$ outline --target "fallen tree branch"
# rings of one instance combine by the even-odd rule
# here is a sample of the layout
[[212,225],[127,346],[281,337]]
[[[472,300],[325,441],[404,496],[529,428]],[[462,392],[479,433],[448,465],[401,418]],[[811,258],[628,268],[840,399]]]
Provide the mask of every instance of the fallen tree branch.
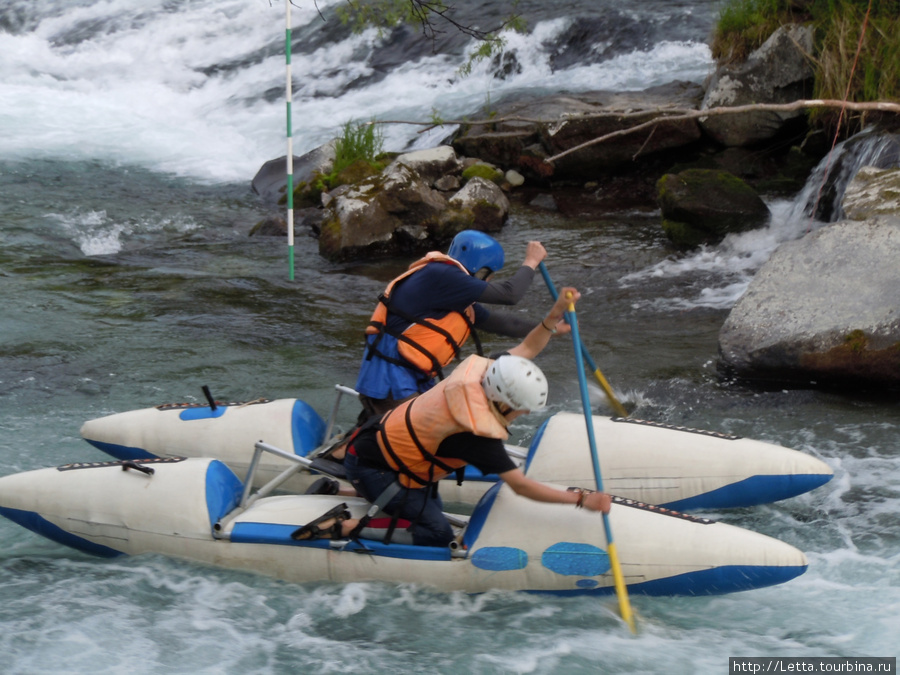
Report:
[[791,112],[804,109],[823,108],[845,109],[860,112],[878,111],[900,114],[900,103],[884,101],[868,102],[857,102],[826,99],[800,100],[783,104],[750,104],[739,106],[713,108],[702,110],[657,107],[645,109],[605,110],[601,112],[572,115],[551,120],[529,118],[517,116],[498,117],[481,120],[448,120],[421,122],[401,120],[378,120],[377,124],[405,124],[423,126],[422,133],[440,126],[451,125],[495,125],[500,123],[515,122],[552,125],[564,123],[569,120],[577,120],[603,118],[632,119],[655,114],[659,116],[645,122],[597,137],[545,159],[545,163],[552,163],[570,154],[613,138],[631,134],[660,124],[715,116],[753,112]]
[[[802,109],[817,108],[841,108],[857,111],[878,111],[900,113],[900,104],[891,102],[854,102],[835,100],[801,100],[785,104],[751,104],[739,106],[713,108],[704,110],[690,111],[678,110],[674,115],[663,115],[632,127],[603,135],[547,158],[543,161],[551,164],[561,158],[578,151],[613,138],[630,134],[666,122],[681,121],[722,115],[752,112],[790,112]],[[633,115],[647,114],[647,110]],[[595,117],[590,114],[578,117]]]

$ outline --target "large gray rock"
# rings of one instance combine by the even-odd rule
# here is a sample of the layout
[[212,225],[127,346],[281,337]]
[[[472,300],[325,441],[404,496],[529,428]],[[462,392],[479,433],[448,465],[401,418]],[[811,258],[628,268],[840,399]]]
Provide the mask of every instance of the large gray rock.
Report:
[[379,175],[349,188],[325,207],[328,213],[319,235],[319,251],[325,258],[340,260],[358,256],[368,252],[388,253],[425,247],[440,224],[442,212],[447,208],[447,201],[439,192],[429,187],[417,174],[404,164],[394,164]]
[[390,171],[397,165],[403,164],[419,175],[421,179],[431,186],[439,179],[446,175],[458,174],[463,167],[453,147],[444,145],[433,148],[416,151],[399,155],[385,171]]
[[879,390],[900,388],[900,265],[900,217],[893,215],[862,222],[842,222],[831,224],[799,240],[781,245],[761,269],[726,319],[719,336],[720,367],[723,372],[744,379],[779,383],[828,384],[853,383]]
[[[266,162],[259,170],[251,182],[251,189],[265,201],[271,203],[276,203],[285,195],[287,172],[287,156],[283,156],[277,159]],[[295,187],[310,180],[316,173],[327,174],[332,170],[335,157],[335,141],[331,141],[301,156],[293,156],[292,179]]]
[[458,209],[468,210],[473,214],[472,223],[473,228],[488,232],[495,232],[500,230],[508,217],[510,204],[506,196],[496,184],[477,176],[468,181],[462,189],[449,199],[450,205]]
[[657,182],[658,202],[663,216],[662,227],[671,241],[681,247],[689,247],[720,242],[727,234],[759,228],[768,222],[770,215],[769,209],[752,188],[739,178],[725,171],[702,169],[690,169],[676,174],[666,174]]
[[[731,107],[757,103],[787,103],[809,97],[814,74],[810,62],[813,51],[813,27],[796,24],[778,28],[766,42],[751,54],[743,64],[720,66],[709,83],[701,106],[702,110],[720,107]],[[716,115],[701,119],[701,125],[704,131],[721,144],[728,146],[750,146],[772,139],[783,130],[787,122],[805,115],[803,110],[789,112],[768,112],[758,111],[738,114]]]
[[[470,127],[454,140],[454,145],[462,154],[483,159],[506,169],[515,168],[527,174],[543,177],[587,179],[639,158],[693,143],[701,137],[700,126],[693,120],[665,123],[640,132],[625,134],[579,150],[556,161],[552,166],[541,161],[545,157],[554,155],[604,135],[620,131],[664,115],[673,108],[697,110],[703,95],[702,87],[694,83],[674,82],[638,92],[597,91],[524,100],[512,100],[500,103],[495,111],[499,118],[517,118],[490,127]],[[639,115],[624,117],[621,113],[645,111]],[[549,120],[545,124],[528,120]]]
[[842,207],[847,218],[851,220],[863,220],[886,215],[900,214],[900,169],[880,169],[876,167],[863,167],[856,174],[845,191]]

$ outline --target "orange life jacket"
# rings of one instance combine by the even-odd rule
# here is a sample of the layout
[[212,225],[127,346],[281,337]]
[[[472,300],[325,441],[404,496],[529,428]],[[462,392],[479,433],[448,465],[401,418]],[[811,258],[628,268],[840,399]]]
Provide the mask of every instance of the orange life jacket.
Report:
[[417,488],[426,486],[465,466],[465,461],[453,458],[437,458],[434,454],[442,441],[454,434],[467,431],[483,437],[505,440],[509,437],[505,420],[488,399],[481,385],[481,380],[492,360],[472,354],[459,364],[449,377],[426,392],[401,404],[386,414],[379,423],[376,438],[385,460],[390,467],[399,473],[398,480],[402,486]]
[[[428,264],[435,262],[457,265],[465,274],[469,273],[461,263],[441,252],[433,251],[411,264],[405,272],[390,282],[380,297],[366,330],[367,335],[388,334],[398,339],[398,350],[405,363],[400,363],[376,350],[378,339],[369,344],[370,352],[398,365],[411,366],[432,377],[443,378],[442,368],[459,356],[460,349],[471,333],[475,339],[479,355],[482,349],[473,329],[474,309],[471,305],[462,312],[452,311],[438,318],[421,319],[404,314],[389,306],[391,293],[397,283],[418,271]],[[388,312],[396,314],[411,324],[399,334],[387,329]]]

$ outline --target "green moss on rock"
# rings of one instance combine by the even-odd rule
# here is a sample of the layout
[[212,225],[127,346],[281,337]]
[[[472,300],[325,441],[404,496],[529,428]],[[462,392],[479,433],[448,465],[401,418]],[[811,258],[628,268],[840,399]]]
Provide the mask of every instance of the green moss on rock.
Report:
[[662,229],[668,237],[676,246],[684,248],[695,248],[706,242],[709,234],[705,231],[692,226],[686,223],[666,219],[662,219]]
[[499,185],[503,182],[504,174],[501,170],[487,164],[482,163],[478,163],[469,167],[463,171],[462,176],[465,183],[473,178],[478,177],[495,183]]

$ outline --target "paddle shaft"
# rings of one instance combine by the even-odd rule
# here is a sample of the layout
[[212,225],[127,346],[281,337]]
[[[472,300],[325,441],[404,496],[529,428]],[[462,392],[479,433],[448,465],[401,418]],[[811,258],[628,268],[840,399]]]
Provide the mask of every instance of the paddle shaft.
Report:
[[[574,303],[570,301],[566,317],[571,328],[583,409],[596,486],[598,491],[603,491],[602,477],[594,432],[589,395],[582,356],[582,352],[577,320]],[[602,514],[607,544],[607,551],[610,561],[621,616],[628,625],[632,633],[636,633],[636,627],[614,541],[608,514]]]
[[[576,342],[576,352],[580,352],[584,362],[588,364],[598,382],[605,393],[615,413],[621,417],[627,417],[628,414],[624,407],[617,399],[614,394],[610,385],[591,357],[582,341],[578,338]],[[539,269],[550,293],[554,300],[558,299],[558,292],[554,284],[544,263],[540,261]],[[583,362],[579,367],[583,370],[584,368]]]

